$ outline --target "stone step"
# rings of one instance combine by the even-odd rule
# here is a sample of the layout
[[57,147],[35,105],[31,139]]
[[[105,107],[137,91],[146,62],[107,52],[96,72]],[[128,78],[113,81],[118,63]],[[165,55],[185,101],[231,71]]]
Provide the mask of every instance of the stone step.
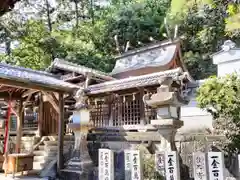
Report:
[[41,150],[36,150],[32,153],[36,156],[44,156],[45,155],[45,151]]
[[[67,140],[65,141],[70,140],[70,141],[74,140],[74,136],[72,135],[65,135],[64,138],[64,140]],[[52,141],[58,141],[58,136],[48,136],[49,140]]]
[[42,145],[38,146],[39,151],[40,150],[43,150],[44,152],[45,146],[43,145]]
[[[44,141],[44,144],[47,146],[57,146],[58,145],[58,141]],[[66,140],[65,142],[64,140],[64,145],[74,144],[76,142],[73,140]]]
[[33,170],[42,170],[45,166],[45,164],[41,162],[33,162]]
[[[45,150],[44,148],[45,152],[49,153],[47,152],[51,151],[56,151],[57,153],[58,147],[59,146],[45,146]],[[63,150],[66,151],[66,150],[69,151],[70,147],[68,146],[64,146]]]
[[57,159],[57,157],[55,156],[47,157],[41,156],[43,157],[39,158],[40,156],[38,158],[34,158],[34,162],[33,160],[34,164],[36,161],[36,163],[40,163],[45,165],[52,161]]

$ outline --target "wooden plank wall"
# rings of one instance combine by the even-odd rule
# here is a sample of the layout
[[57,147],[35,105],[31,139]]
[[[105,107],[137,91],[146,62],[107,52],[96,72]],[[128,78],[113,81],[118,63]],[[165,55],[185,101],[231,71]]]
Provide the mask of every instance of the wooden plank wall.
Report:
[[43,109],[43,115],[42,126],[43,136],[52,135],[57,135],[58,133],[58,114],[49,102],[44,102]]

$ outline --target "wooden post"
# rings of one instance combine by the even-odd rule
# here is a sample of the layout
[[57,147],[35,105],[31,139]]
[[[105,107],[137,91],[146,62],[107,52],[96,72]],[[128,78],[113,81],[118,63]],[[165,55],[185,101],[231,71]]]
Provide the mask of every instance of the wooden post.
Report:
[[24,119],[23,101],[21,99],[19,102],[17,116],[17,132],[16,147],[16,153],[20,153],[21,149],[21,143],[22,131],[22,127]]
[[41,137],[42,137],[43,133],[42,131],[43,123],[43,112],[44,114],[43,110],[44,112],[43,107],[43,95],[41,92],[40,94],[39,106],[38,111],[38,136]]
[[143,100],[142,101],[144,94],[144,89],[142,88],[140,88],[140,95],[139,93],[140,99],[140,123],[141,125],[145,125],[146,124],[145,117],[145,106]]
[[58,126],[59,124],[58,135],[58,158],[57,165],[58,173],[60,173],[60,171],[63,167],[63,152],[64,136],[64,102],[63,93],[59,93],[59,121]]

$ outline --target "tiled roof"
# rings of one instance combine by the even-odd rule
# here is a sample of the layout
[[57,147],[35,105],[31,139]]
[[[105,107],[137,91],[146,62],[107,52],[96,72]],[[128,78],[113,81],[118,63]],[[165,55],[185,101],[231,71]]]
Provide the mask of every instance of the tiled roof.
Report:
[[55,76],[49,73],[41,71],[36,71],[31,69],[5,64],[0,63],[0,78],[5,79],[11,80],[24,83],[29,83],[38,85],[42,87],[46,87],[50,88],[54,90],[63,91],[72,91],[78,88],[80,88],[76,85],[75,85],[68,83],[56,78]]
[[86,90],[87,90],[89,95],[104,93],[109,92],[117,91],[126,89],[137,88],[146,86],[150,86],[159,84],[159,80],[160,78],[165,76],[176,77],[182,74],[183,74],[183,72],[181,68],[176,68],[176,69],[159,72],[145,75],[132,77],[121,79],[110,81],[94,85],[89,86]]
[[78,73],[81,74],[87,73],[91,73],[95,76],[106,80],[112,80],[116,79],[112,77],[106,73],[83,66],[76,64],[60,59],[55,59],[54,61],[47,70],[49,72],[53,69],[55,68],[63,70],[65,70]]
[[137,49],[133,51],[127,52],[116,58],[117,60],[114,68],[111,74],[116,74],[128,71],[145,68],[150,67],[155,67],[164,66],[170,62],[173,59],[177,49],[177,42],[168,41],[166,42],[160,42],[151,44],[146,47],[144,47]]

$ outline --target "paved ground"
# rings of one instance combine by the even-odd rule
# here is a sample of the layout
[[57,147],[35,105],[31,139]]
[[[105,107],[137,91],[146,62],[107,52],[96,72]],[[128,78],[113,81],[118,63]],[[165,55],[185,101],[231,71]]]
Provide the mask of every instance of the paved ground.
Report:
[[12,175],[8,175],[7,177],[3,176],[5,175],[0,173],[0,180],[48,180],[45,178],[39,178],[31,176],[27,177],[26,176],[24,177],[18,177],[18,176],[14,178],[13,179]]

